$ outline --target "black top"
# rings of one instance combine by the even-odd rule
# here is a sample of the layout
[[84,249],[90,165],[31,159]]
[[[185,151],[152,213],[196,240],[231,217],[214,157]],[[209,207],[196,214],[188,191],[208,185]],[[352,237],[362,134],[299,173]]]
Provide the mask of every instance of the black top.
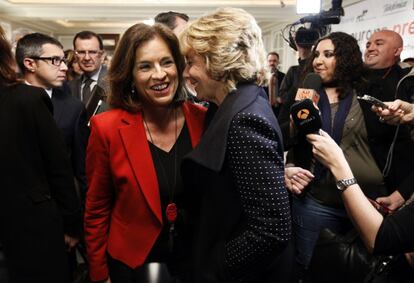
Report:
[[393,282],[412,282],[412,278],[414,278],[414,269],[408,265],[404,255],[405,252],[414,252],[414,204],[413,202],[395,213],[386,217],[380,227],[375,240],[374,250],[374,254],[381,255],[394,255],[394,260],[391,264],[391,270],[388,277],[393,279]]
[[[184,198],[183,193],[183,185],[181,175],[180,165],[182,159],[192,148],[188,127],[185,123],[174,145],[168,153],[149,142],[152,158],[156,171],[160,194],[163,220],[163,228],[158,238],[148,256],[145,262],[167,262],[171,260],[175,260],[184,256],[188,246],[189,241],[188,236],[188,218],[183,207]],[[172,202],[176,203],[178,210],[178,216],[174,226],[174,246],[173,253],[170,252],[169,245],[169,231],[171,226],[166,218],[166,206]],[[174,255],[174,259],[170,256]]]
[[[392,101],[398,98],[412,103],[412,96],[414,92],[414,77],[412,76],[403,80],[397,88],[398,82],[410,72],[410,68],[402,68],[395,64],[391,69],[375,70],[370,69],[365,76],[368,78],[368,85],[361,92],[361,94],[368,94],[377,98],[383,101]],[[410,129],[410,125],[400,125],[399,130],[394,149],[391,170],[385,180],[390,193],[397,189],[407,200],[413,191],[412,183],[414,179],[414,173],[412,167],[412,161],[414,158],[414,144],[411,138]],[[364,113],[364,118],[366,123],[371,150],[378,165],[381,169],[385,166],[388,152],[396,131],[396,127],[384,123],[380,123],[376,114],[371,111],[371,105],[362,102],[360,103]]]
[[375,242],[374,253],[379,254],[390,254],[397,253],[414,252],[414,203],[411,203],[395,213],[384,218],[384,220],[379,229]]

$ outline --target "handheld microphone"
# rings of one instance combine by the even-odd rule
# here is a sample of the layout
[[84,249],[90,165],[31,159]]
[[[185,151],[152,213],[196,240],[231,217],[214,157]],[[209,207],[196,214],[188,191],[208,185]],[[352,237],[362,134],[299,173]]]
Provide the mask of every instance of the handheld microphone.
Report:
[[295,126],[298,130],[298,134],[305,135],[312,133],[318,133],[322,127],[322,123],[319,111],[314,105],[313,101],[309,99],[305,99],[294,103],[291,107],[290,112]]
[[[103,103],[103,100],[99,100],[99,101],[94,111],[93,110],[93,114],[90,116],[92,117],[97,114],[101,107]],[[90,120],[89,120],[87,125],[90,126]]]
[[305,78],[303,84],[303,88],[299,88],[296,94],[295,99],[296,101],[301,100],[308,99],[312,100],[316,106],[318,102],[320,97],[318,93],[317,92],[320,88],[322,84],[322,80],[320,76],[317,74],[313,73],[309,73]]

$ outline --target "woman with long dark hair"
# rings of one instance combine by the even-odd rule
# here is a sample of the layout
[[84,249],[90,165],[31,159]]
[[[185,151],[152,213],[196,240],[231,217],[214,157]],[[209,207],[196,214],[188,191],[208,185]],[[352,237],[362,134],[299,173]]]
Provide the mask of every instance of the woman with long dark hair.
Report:
[[324,228],[329,228],[337,232],[344,232],[350,229],[351,225],[347,216],[340,197],[341,191],[357,180],[367,196],[374,199],[379,196],[386,194],[382,173],[372,153],[368,132],[371,126],[366,119],[369,109],[362,107],[357,99],[357,95],[364,84],[362,55],[357,42],[352,36],[342,32],[333,32],[317,41],[305,69],[304,76],[312,72],[318,74],[322,80],[322,86],[318,91],[320,99],[317,105],[321,114],[323,130],[331,135],[336,142],[343,150],[355,175],[355,179],[336,181],[329,170],[321,163],[314,161],[312,154],[312,145],[306,141],[305,136],[298,131],[297,136],[297,142],[289,153],[289,162],[294,166],[286,169],[286,185],[293,195],[293,224],[297,253],[296,262],[300,270],[304,270],[308,268],[319,233]]

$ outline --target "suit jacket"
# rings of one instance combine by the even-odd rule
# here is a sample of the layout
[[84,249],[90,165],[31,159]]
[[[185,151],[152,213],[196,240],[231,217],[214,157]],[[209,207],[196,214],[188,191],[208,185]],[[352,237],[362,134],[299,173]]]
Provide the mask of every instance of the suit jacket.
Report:
[[[281,86],[284,78],[285,77],[285,73],[281,72],[282,71],[277,70],[277,86],[278,84],[277,96],[279,97],[281,96],[280,91]],[[265,90],[265,91],[268,97],[269,97],[269,88],[270,87],[266,86],[262,88]]]
[[187,189],[194,194],[193,215],[198,215],[194,249],[194,282],[200,283],[209,282],[290,282],[290,269],[293,264],[293,253],[290,243],[291,234],[288,198],[284,183],[283,146],[279,127],[263,89],[253,84],[240,84],[235,92],[230,93],[218,108],[196,149],[184,158],[181,172]]
[[[87,152],[87,173],[88,187],[85,216],[85,235],[92,280],[102,280],[108,277],[108,270],[106,260],[107,251],[114,258],[133,268],[142,265],[153,246],[163,226],[160,198],[156,173],[153,163],[144,127],[141,113],[132,114],[124,110],[114,109],[93,117],[91,121],[91,132]],[[182,106],[189,131],[193,148],[198,142],[201,135],[205,112],[204,107],[184,102]]]
[[65,144],[51,114],[52,106],[51,102],[44,90],[26,85],[17,85],[12,87],[0,87],[0,129],[2,138],[0,140],[0,170],[1,174],[0,183],[0,241],[3,245],[12,282],[69,282],[67,261],[64,243],[64,233],[74,234],[80,226],[80,205],[76,195],[70,163],[65,150]]
[[61,129],[71,161],[73,173],[75,177],[79,192],[82,197],[81,199],[84,200],[86,196],[86,180],[85,165],[86,149],[89,133],[89,129],[87,125],[87,119],[85,107],[81,101],[71,95],[68,85],[64,83],[63,87],[53,89],[52,95],[53,111],[54,109],[53,115],[57,125]]
[[[93,89],[89,101],[82,101],[85,105],[87,113],[87,121],[95,114],[101,113],[107,110],[109,107],[106,103],[106,98],[109,92],[109,84],[107,78],[107,66],[102,66],[98,79],[97,83]],[[69,85],[72,95],[81,100],[82,84],[85,77],[82,76],[77,79],[70,81]],[[100,106],[98,107],[99,101],[102,101]]]

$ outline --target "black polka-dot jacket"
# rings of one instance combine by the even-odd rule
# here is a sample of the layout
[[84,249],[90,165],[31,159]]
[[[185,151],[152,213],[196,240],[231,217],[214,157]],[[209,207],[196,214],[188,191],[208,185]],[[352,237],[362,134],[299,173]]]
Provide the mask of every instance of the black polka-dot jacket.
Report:
[[182,172],[186,188],[193,196],[191,213],[196,227],[194,253],[195,282],[288,282],[292,257],[290,245],[291,235],[291,222],[288,199],[284,184],[283,144],[279,127],[263,89],[254,84],[239,84],[237,90],[229,94],[218,108],[201,139],[199,145],[184,159]]

